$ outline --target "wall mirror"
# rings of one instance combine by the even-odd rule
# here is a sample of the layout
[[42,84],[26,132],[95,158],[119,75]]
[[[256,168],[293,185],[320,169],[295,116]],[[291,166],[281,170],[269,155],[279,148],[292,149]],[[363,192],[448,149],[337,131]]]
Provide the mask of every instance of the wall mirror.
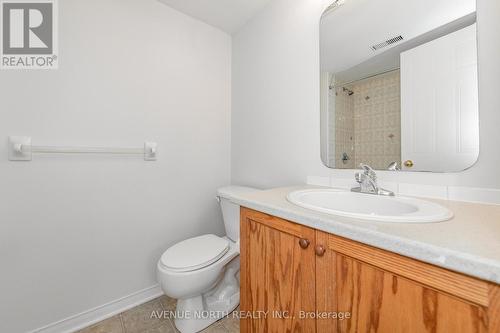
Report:
[[344,169],[356,169],[362,162],[379,170],[393,170],[439,172],[457,172],[469,168],[477,161],[479,154],[479,124],[476,7],[475,0],[430,0],[412,1],[390,0],[338,0],[328,7],[322,16],[320,24],[321,84],[321,155],[324,164],[331,168]]

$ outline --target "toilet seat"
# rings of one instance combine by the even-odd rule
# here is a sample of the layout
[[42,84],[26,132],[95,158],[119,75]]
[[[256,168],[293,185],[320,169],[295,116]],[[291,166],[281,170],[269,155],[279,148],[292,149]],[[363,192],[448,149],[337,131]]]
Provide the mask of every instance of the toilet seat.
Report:
[[211,234],[201,236],[192,238],[179,242],[168,249],[161,257],[160,262],[166,269],[177,272],[185,272],[194,271],[210,265],[222,258],[228,251],[230,247],[228,240]]

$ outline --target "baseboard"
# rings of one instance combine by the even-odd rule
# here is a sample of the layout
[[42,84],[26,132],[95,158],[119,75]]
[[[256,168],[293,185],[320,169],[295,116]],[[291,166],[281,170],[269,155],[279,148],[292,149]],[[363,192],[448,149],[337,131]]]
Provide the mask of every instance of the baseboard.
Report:
[[34,330],[28,333],[71,333],[113,316],[131,308],[149,301],[162,295],[163,293],[159,285],[155,285],[150,287],[129,295],[116,300],[81,313],[62,320]]

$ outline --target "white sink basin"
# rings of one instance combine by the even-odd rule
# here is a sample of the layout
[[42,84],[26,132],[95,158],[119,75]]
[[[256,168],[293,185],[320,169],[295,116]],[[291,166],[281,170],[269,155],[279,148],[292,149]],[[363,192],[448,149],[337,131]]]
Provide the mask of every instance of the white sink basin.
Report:
[[406,197],[390,197],[352,192],[344,190],[330,189],[310,189],[296,191],[289,193],[287,197],[288,201],[298,206],[316,211],[338,216],[350,217],[365,220],[398,223],[423,223],[442,222],[450,219],[454,216],[451,211],[444,207],[435,203]]

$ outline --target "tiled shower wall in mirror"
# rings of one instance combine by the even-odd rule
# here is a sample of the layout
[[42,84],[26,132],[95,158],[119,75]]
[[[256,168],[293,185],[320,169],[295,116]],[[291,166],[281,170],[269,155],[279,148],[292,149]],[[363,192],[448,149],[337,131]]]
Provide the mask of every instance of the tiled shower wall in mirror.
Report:
[[345,86],[335,84],[335,88],[330,90],[330,104],[329,108],[330,122],[335,122],[334,126],[328,126],[335,131],[328,136],[336,142],[330,142],[329,147],[334,147],[335,153],[330,152],[329,156],[334,156],[334,161],[330,161],[337,168],[350,169],[355,168],[361,163],[366,163],[377,169],[386,169],[389,164],[395,161],[400,165],[401,161],[400,90],[400,72],[397,70],[353,83]]

